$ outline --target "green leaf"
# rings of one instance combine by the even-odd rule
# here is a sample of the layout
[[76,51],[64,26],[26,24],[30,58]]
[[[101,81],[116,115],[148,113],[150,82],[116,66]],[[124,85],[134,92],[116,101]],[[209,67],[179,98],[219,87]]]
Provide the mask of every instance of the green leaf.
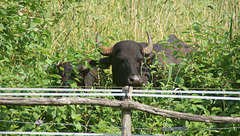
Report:
[[52,60],[48,58],[46,61],[50,66],[53,62]]
[[191,32],[185,31],[181,32],[181,33],[185,34],[185,33],[189,34]]
[[174,44],[180,42],[182,40],[176,40],[171,43]]
[[168,45],[164,45],[162,49],[165,49],[171,46]]
[[34,120],[38,120],[39,119],[39,115],[35,112],[33,114]]
[[111,36],[108,36],[108,38],[114,41],[115,41],[115,38]]
[[240,83],[240,79],[236,81],[236,83]]
[[62,77],[60,75],[56,74],[49,74],[49,76],[54,78],[61,79]]
[[172,66],[170,66],[169,71],[167,85],[169,83],[172,75]]
[[73,125],[79,130],[81,130],[81,125],[79,122]]
[[198,111],[198,110],[196,105],[192,105],[191,107],[195,113],[196,112]]
[[216,113],[222,112],[222,109],[219,107],[214,107],[213,106],[212,111]]
[[182,47],[181,43],[180,45],[179,43],[177,46],[178,49],[181,49]]
[[49,52],[45,50],[41,50],[42,53],[46,53],[47,55],[51,56],[53,55]]
[[72,81],[71,79],[66,82],[69,84],[70,84],[70,86],[74,88],[77,87],[77,83],[73,80]]
[[91,40],[85,39],[86,42],[91,45],[95,45]]
[[197,33],[201,33],[200,28],[198,25],[194,25],[193,28]]
[[42,22],[42,20],[37,18],[36,18],[32,21],[35,23],[41,24]]
[[202,105],[197,105],[197,107],[203,110],[205,111],[203,112],[207,115],[210,115],[210,112]]
[[45,34],[48,36],[52,36],[52,33],[47,29],[45,29],[44,31],[44,35]]
[[174,50],[172,54],[172,56],[176,56],[178,53],[178,51]]

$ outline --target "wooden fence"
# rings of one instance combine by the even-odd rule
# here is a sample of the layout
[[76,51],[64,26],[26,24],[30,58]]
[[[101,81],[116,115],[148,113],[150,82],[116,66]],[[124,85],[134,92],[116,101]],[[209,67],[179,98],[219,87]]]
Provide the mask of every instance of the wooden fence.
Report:
[[[117,107],[122,108],[122,134],[123,136],[127,136],[131,135],[131,110],[137,110],[169,118],[173,118],[186,120],[199,122],[216,123],[221,123],[240,124],[240,117],[213,116],[207,116],[197,115],[186,113],[184,113],[173,111],[161,109],[147,105],[136,102],[132,102],[132,96],[135,96],[131,93],[133,92],[133,87],[129,86],[127,86],[122,89],[122,93],[117,95],[123,96],[122,97],[122,101],[96,98],[73,97],[55,97],[51,98],[47,97],[29,98],[25,97],[0,97],[0,105],[23,105],[27,106],[40,105],[56,106],[67,105],[95,105],[111,107]],[[222,97],[224,98],[217,97],[220,99],[230,99],[239,101],[240,99],[239,97]],[[228,92],[231,94],[240,94],[239,92]],[[6,93],[0,93],[0,96],[8,95]],[[1,88],[0,90],[4,90],[4,88]],[[208,97],[204,98],[208,100]],[[25,95],[27,94],[29,93],[25,93]],[[75,95],[79,95],[81,94],[77,94]]]

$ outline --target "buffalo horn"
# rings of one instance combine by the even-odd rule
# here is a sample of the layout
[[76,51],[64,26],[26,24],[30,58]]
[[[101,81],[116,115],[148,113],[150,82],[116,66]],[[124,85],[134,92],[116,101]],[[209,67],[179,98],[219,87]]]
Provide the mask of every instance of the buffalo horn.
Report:
[[143,49],[143,53],[147,55],[149,55],[153,50],[153,44],[150,36],[148,32],[149,31],[146,31],[148,38],[148,46],[144,48]]
[[113,52],[113,47],[107,48],[103,47],[98,38],[99,37],[99,33],[98,31],[96,38],[97,47],[101,49],[102,50],[98,50],[102,55],[106,56],[110,56]]

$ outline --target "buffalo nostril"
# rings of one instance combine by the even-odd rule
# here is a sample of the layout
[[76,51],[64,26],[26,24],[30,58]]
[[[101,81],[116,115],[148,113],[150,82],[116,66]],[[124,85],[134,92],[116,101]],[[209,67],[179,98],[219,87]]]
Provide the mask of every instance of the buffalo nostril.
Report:
[[130,77],[130,81],[132,82],[140,80],[141,79],[137,76],[135,75]]
[[129,85],[139,86],[143,84],[143,79],[138,75],[133,75],[129,77]]

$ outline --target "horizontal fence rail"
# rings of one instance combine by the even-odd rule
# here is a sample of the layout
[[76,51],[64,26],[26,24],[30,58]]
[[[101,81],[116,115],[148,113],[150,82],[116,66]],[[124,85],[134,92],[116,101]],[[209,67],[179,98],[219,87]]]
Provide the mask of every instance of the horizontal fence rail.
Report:
[[[196,114],[184,113],[180,112],[161,109],[147,105],[136,102],[131,102],[132,97],[145,97],[168,98],[203,99],[226,100],[240,101],[240,92],[234,91],[185,91],[176,89],[174,90],[133,90],[132,87],[127,86],[122,89],[79,89],[57,88],[0,88],[0,103],[4,105],[47,105],[55,106],[68,105],[86,105],[86,104],[103,106],[112,107],[117,107],[122,108],[122,135],[131,135],[131,110],[137,110],[146,112],[152,114],[162,116],[167,118],[171,118],[182,119],[192,121],[212,123],[223,123],[240,124],[240,117],[213,116],[195,115]],[[12,135],[21,133],[27,135],[55,135],[57,133],[39,132],[6,132],[0,131],[0,134]],[[56,135],[103,135],[103,134],[73,133],[60,132]],[[104,96],[122,96],[123,100],[122,101],[97,98]],[[49,96],[57,96],[55,97],[47,97]],[[80,96],[88,96],[86,97],[78,97]],[[173,131],[173,127],[169,129]],[[31,97],[24,97],[26,96],[33,96]],[[88,98],[93,96],[95,98]],[[22,97],[15,97],[20,96]]]

